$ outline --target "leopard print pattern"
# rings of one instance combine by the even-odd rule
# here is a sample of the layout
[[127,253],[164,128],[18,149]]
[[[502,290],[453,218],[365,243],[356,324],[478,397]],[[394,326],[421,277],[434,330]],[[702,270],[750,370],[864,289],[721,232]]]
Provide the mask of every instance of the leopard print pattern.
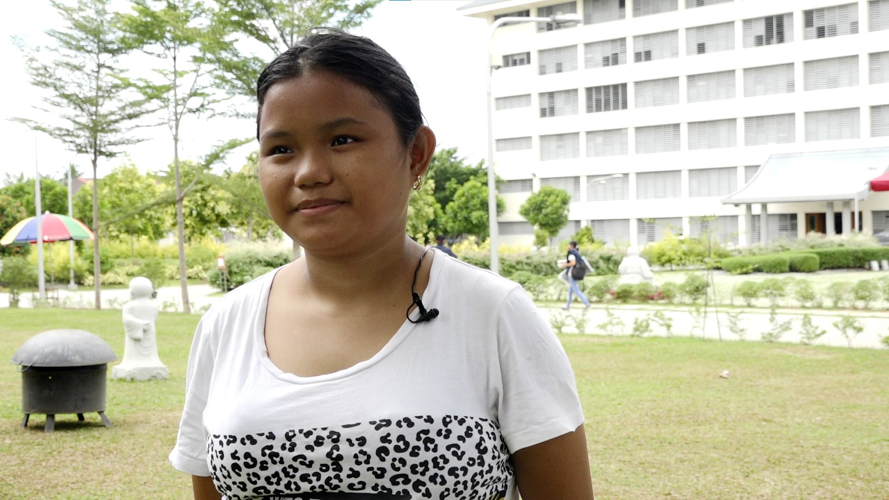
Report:
[[218,490],[232,500],[265,499],[315,500],[372,498],[383,500],[433,499],[498,500],[505,498],[509,482],[514,473],[509,454],[498,425],[489,419],[455,416],[416,416],[329,427],[238,435],[213,435],[207,440],[211,476]]

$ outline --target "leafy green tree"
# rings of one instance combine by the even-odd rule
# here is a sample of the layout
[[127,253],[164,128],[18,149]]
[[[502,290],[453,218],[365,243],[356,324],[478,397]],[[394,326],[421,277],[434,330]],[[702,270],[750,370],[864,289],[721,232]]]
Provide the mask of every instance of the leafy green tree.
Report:
[[434,197],[441,207],[446,207],[453,199],[458,189],[470,180],[476,180],[486,186],[487,179],[483,161],[479,161],[475,166],[466,163],[466,159],[458,156],[457,147],[452,148],[442,148],[435,152],[430,163],[426,178],[435,182]]
[[[160,239],[168,229],[170,219],[164,209],[160,190],[154,177],[143,175],[132,163],[124,163],[116,168],[101,180],[99,188],[99,199],[100,227],[104,235],[114,239],[128,239],[135,258],[135,241],[140,237],[146,237],[152,240]],[[85,223],[92,224],[92,215],[87,208],[89,202],[86,190],[80,190],[73,201],[75,216]],[[172,203],[172,198],[168,198],[167,203]]]
[[433,229],[433,224],[438,216],[442,213],[441,208],[434,196],[435,182],[427,179],[423,182],[422,187],[418,190],[412,191],[409,200],[406,231],[409,236],[418,242],[427,243],[431,243],[434,239],[435,233]]
[[[0,238],[17,223],[28,216],[20,201],[4,193],[0,192]],[[23,255],[25,247],[14,245],[8,246],[0,246],[0,257],[16,255]]]
[[[67,214],[67,187],[61,183],[47,176],[41,176],[41,206],[44,211],[61,214]],[[8,180],[13,182],[0,189],[0,193],[7,195],[18,202],[26,213],[26,217],[34,215],[35,205],[35,185],[34,178],[27,178],[21,173],[18,178]]]
[[166,123],[171,134],[173,145],[173,181],[176,204],[176,213],[180,276],[183,312],[190,313],[187,284],[185,246],[184,192],[180,172],[179,146],[181,139],[181,127],[183,118],[188,115],[199,115],[209,111],[218,101],[213,98],[205,48],[214,44],[215,27],[210,21],[210,13],[200,2],[192,0],[132,0],[134,13],[121,16],[121,27],[127,34],[129,43],[144,53],[158,58],[165,67],[155,68],[156,79],[139,79],[139,87],[145,98],[167,112]]
[[[228,194],[219,187],[216,177],[212,172],[210,166],[184,159],[180,163],[179,176],[182,184],[189,186],[180,198],[180,203],[171,203],[167,206],[168,216],[172,219],[181,208],[183,216],[182,232],[187,240],[199,240],[208,235],[220,236],[219,229],[231,226],[228,217],[232,211]],[[175,201],[176,176],[174,165],[170,165],[167,170],[159,175],[162,185],[162,198]]]
[[267,63],[308,34],[312,28],[319,26],[335,27],[346,31],[359,26],[369,17],[373,7],[379,4],[382,0],[215,0],[212,21],[217,36],[206,46],[207,60],[212,63],[216,86],[231,96],[238,96],[253,99],[255,95],[255,85],[259,75]]
[[550,186],[542,186],[538,192],[532,194],[520,208],[519,213],[546,235],[550,240],[552,246],[552,240],[568,222],[568,214],[571,197],[566,191]]
[[253,241],[255,237],[264,238],[276,232],[276,225],[269,214],[260,188],[258,176],[258,152],[253,152],[248,155],[246,163],[237,171],[227,170],[220,176],[207,176],[207,180],[226,193],[229,210],[227,217],[230,227],[242,231],[246,236],[248,241]]
[[[473,179],[467,182],[457,190],[452,201],[444,208],[447,219],[448,231],[451,234],[463,234],[476,235],[481,241],[488,237],[489,229],[488,204],[488,187],[477,180]],[[505,202],[497,195],[497,211],[499,215],[505,208]]]
[[[72,5],[65,5],[56,0],[50,0],[53,7],[66,23],[63,29],[46,31],[54,44],[38,50],[28,48],[19,40],[19,45],[25,53],[26,65],[31,84],[45,92],[46,121],[23,119],[19,121],[62,142],[70,151],[89,156],[92,167],[93,179],[97,178],[98,159],[115,157],[123,147],[140,141],[131,134],[135,121],[149,111],[144,100],[128,92],[131,86],[118,65],[119,58],[129,52],[130,48],[123,40],[119,26],[110,10],[111,0],[78,0]],[[95,308],[101,309],[100,291],[101,287],[99,241],[98,236],[93,245],[93,269],[95,285]],[[93,232],[98,234],[98,183],[93,181]]]

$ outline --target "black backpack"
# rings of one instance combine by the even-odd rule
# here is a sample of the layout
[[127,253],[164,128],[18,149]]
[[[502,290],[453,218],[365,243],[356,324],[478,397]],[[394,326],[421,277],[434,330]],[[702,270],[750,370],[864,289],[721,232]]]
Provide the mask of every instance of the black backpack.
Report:
[[568,254],[569,256],[573,254],[575,257],[575,265],[571,267],[570,273],[573,280],[578,281],[582,281],[586,275],[590,270],[586,264],[585,260],[583,258],[577,250],[569,250]]

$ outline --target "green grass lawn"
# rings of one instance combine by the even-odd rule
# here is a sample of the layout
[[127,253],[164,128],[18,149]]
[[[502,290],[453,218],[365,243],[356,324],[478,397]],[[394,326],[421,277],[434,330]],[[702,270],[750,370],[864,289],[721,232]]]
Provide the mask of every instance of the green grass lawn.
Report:
[[[561,338],[573,363],[586,416],[592,474],[599,499],[684,498],[688,499],[787,498],[827,498],[866,499],[885,498],[889,485],[889,351],[739,342],[702,341],[698,339],[565,336]],[[33,417],[28,430],[20,429],[21,380],[15,366],[7,363],[0,376],[0,498],[131,499],[177,499],[190,497],[190,480],[167,465],[166,457],[174,442],[183,396],[185,362],[197,316],[162,314],[159,321],[160,355],[171,371],[168,382],[133,383],[108,380],[108,415],[115,427],[103,428],[95,414],[87,416],[86,424],[77,424],[75,415],[58,416],[55,434],[43,434],[43,416]],[[123,337],[119,311],[33,310],[4,310],[0,310],[0,358],[8,360],[24,341],[39,331],[63,327],[84,328],[103,337],[120,355]],[[725,380],[717,375],[727,368],[732,376]]]

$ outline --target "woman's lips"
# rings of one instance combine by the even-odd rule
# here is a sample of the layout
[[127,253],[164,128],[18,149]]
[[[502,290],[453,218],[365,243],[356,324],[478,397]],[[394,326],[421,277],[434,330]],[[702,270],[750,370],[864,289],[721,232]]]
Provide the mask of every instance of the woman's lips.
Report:
[[315,217],[328,214],[338,209],[342,204],[342,202],[331,200],[316,200],[308,202],[304,202],[297,207],[297,212],[302,215],[308,217]]

